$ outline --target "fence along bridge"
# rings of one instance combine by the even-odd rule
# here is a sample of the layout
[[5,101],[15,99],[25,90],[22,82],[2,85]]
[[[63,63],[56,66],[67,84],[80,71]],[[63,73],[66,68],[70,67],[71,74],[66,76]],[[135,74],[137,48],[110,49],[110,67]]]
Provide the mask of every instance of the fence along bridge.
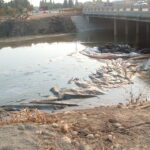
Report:
[[149,32],[150,14],[150,5],[140,6],[135,6],[134,4],[120,3],[112,3],[106,2],[108,3],[98,2],[90,2],[86,4],[83,9],[83,14],[90,17],[97,17],[109,19],[113,19],[114,29],[114,36],[118,35],[117,34],[117,20],[121,20],[125,21],[125,34],[128,35],[128,21],[135,21],[136,25],[135,29],[136,31],[136,35],[140,34],[139,33],[139,24],[140,22],[144,22],[146,25],[146,31],[149,36]]

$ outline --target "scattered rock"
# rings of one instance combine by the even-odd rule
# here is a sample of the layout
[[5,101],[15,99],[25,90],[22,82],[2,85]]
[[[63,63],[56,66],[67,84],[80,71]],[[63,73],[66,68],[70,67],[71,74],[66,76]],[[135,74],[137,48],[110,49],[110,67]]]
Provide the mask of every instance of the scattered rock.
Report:
[[6,146],[0,145],[0,149],[3,150],[14,150],[15,149],[14,145],[12,148],[12,145],[8,145]]
[[127,130],[123,127],[122,126],[118,127],[119,129],[123,131]]
[[87,136],[89,134],[89,130],[85,129],[83,129],[79,131],[80,136],[83,137]]
[[113,142],[113,136],[112,135],[108,135],[105,139],[109,141],[109,142]]
[[79,150],[92,150],[90,146],[86,144],[80,144],[79,146]]
[[101,136],[99,134],[95,134],[95,137],[98,138]]
[[79,133],[76,131],[72,131],[72,135],[77,135]]
[[86,114],[83,114],[81,118],[83,120],[87,120],[88,119]]
[[114,123],[113,126],[117,128],[119,128],[123,126],[119,123]]
[[70,138],[66,136],[65,135],[62,139],[63,141],[70,144],[72,142]]
[[36,131],[36,134],[42,135],[43,133],[43,131],[39,130],[40,131]]
[[109,122],[112,123],[117,123],[119,122],[115,119],[109,119]]
[[18,130],[25,130],[25,127],[21,124],[19,125],[18,126]]
[[72,113],[72,111],[65,111],[64,114],[68,114]]
[[52,126],[54,128],[58,128],[60,126],[56,123],[53,123]]
[[92,134],[88,134],[86,137],[90,139],[94,139],[94,135]]
[[119,144],[115,144],[114,146],[117,150],[122,147],[121,146],[120,144]]
[[76,147],[80,146],[79,145],[79,143],[77,141],[73,140],[71,144],[75,146]]
[[121,104],[123,103],[119,104],[118,103],[117,108],[123,108],[123,104]]
[[87,115],[86,114],[82,114],[82,117],[87,117]]
[[63,133],[67,133],[69,131],[69,127],[68,124],[65,124],[61,126],[61,130]]

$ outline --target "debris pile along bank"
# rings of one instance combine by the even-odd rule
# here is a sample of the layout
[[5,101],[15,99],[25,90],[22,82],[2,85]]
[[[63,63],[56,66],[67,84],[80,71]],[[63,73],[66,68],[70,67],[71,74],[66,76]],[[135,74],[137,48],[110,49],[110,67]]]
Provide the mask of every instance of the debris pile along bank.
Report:
[[121,58],[125,59],[134,58],[134,57],[136,58],[140,56],[142,54],[146,56],[143,57],[150,57],[148,56],[147,55],[150,54],[150,49],[148,48],[141,49],[139,50],[131,47],[130,45],[126,44],[117,44],[109,43],[101,46],[99,46],[92,48],[88,48],[80,52],[82,54],[89,57],[97,59],[116,59]]
[[[132,84],[132,78],[136,72],[136,65],[133,65],[122,60],[123,59],[117,59],[119,60],[107,61],[106,65],[105,65],[98,70],[94,73],[90,75],[89,76],[90,80],[85,80],[77,78],[74,78],[68,81],[69,84],[76,84],[72,87],[62,88],[57,87],[53,87],[49,90],[54,94],[55,97],[50,96],[41,100],[40,101],[44,103],[47,101],[55,101],[72,99],[81,98],[81,99],[84,98],[97,97],[98,95],[102,95],[112,88],[117,88],[122,86],[126,84]],[[31,103],[39,103],[39,101],[34,101]]]

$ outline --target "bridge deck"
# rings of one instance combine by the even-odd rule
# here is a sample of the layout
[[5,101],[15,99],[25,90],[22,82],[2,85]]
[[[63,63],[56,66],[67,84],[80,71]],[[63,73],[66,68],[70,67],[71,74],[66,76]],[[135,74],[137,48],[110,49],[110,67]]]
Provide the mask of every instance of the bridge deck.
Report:
[[87,3],[83,9],[83,14],[90,16],[102,17],[107,18],[125,19],[136,21],[136,20],[146,22],[150,22],[150,7],[149,5],[141,6],[135,6],[132,4],[115,4],[111,3],[107,5],[106,4],[108,3],[96,2],[94,3]]

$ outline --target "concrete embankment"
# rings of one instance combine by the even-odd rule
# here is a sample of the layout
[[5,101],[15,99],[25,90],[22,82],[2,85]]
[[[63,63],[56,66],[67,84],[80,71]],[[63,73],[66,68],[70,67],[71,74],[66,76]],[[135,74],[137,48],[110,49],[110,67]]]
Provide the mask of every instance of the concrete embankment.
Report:
[[112,26],[109,24],[112,24],[111,21],[109,23],[108,20],[104,19],[96,18],[92,17],[88,17],[81,15],[77,15],[79,16],[72,16],[71,18],[76,27],[78,32],[83,32],[97,30],[108,30],[112,29]]
[[13,37],[20,36],[37,35],[51,34],[58,33],[66,33],[75,32],[76,30],[76,28],[72,21],[70,16],[49,16],[51,17],[42,18],[34,20],[16,21],[18,20],[8,20],[0,23],[0,37]]

